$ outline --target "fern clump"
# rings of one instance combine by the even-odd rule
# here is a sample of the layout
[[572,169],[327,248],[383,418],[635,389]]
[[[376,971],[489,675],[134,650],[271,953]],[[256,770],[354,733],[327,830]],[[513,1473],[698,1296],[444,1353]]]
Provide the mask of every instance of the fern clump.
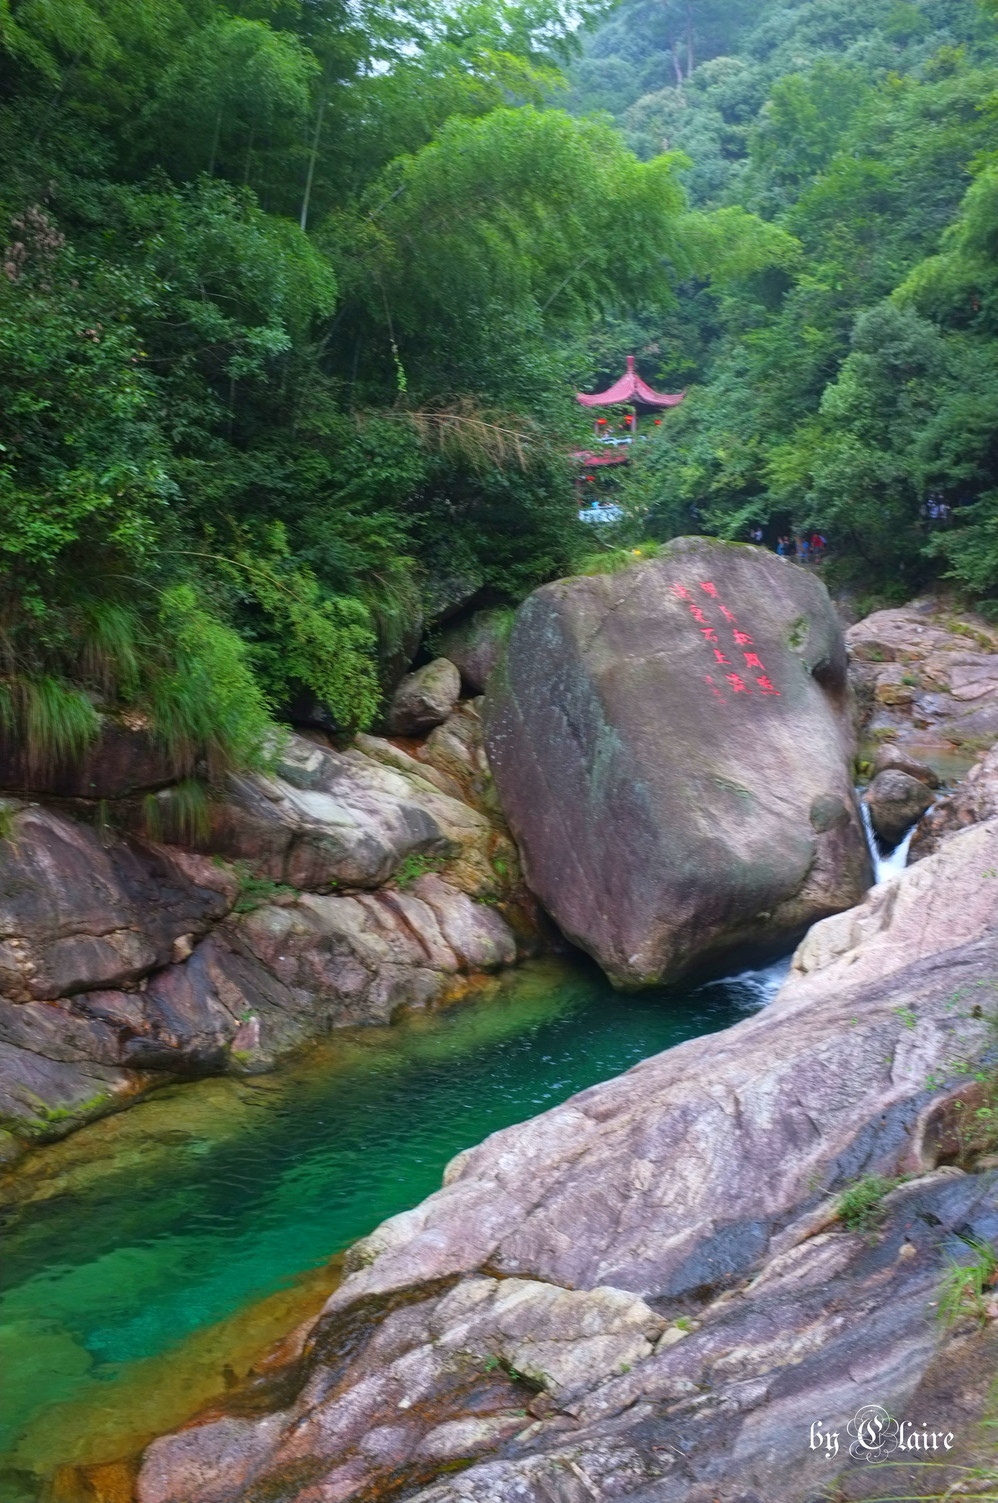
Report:
[[939,1318],[944,1325],[949,1326],[968,1316],[983,1326],[991,1316],[993,1307],[998,1296],[995,1291],[998,1280],[998,1252],[988,1244],[971,1238],[965,1238],[970,1257],[965,1261],[952,1261],[947,1269],[940,1291],[938,1306]]
[[263,745],[272,728],[268,704],[249,664],[247,647],[233,629],[204,609],[192,587],[183,584],[163,594],[160,618],[172,650],[170,664],[150,677],[149,701],[154,732],[168,749],[178,771],[191,771],[200,752],[204,751],[213,770],[226,765],[257,766],[261,764]]

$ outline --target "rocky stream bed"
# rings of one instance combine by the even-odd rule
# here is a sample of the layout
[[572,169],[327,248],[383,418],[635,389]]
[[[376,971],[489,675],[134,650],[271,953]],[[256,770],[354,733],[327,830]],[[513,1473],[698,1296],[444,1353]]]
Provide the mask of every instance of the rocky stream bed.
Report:
[[[174,1411],[115,1456],[79,1451],[45,1482],[53,1503],[332,1503],[412,1496],[424,1503],[577,1503],[622,1498],[674,1503],[794,1503],[940,1494],[988,1464],[998,1313],[988,1252],[998,1237],[998,766],[990,750],[998,658],[985,628],[929,600],[867,618],[844,635],[815,576],[757,549],[689,538],[624,573],[546,585],[521,607],[501,652],[477,625],[470,667],[439,659],[402,681],[383,736],[336,744],[291,736],[268,774],[236,779],[194,820],[143,734],[107,723],[105,754],[38,787],[13,755],[0,857],[0,1100],[17,1206],[43,1202],[47,1143],[143,1097],[142,1113],[228,1081],[263,1081],[281,1058],[326,1060],[336,1030],[380,1027],[476,995],[475,1015],[500,1017],[505,971],[567,938],[604,968],[600,1014],[632,1016],[621,992],[654,986],[658,1014],[688,1015],[700,967],[739,969],[797,945],[786,981],[762,1009],[647,1046],[626,1073],[554,1074],[537,1106],[466,1132],[438,1190],[409,1165],[399,1211],[348,1249],[334,1288],[316,1286],[266,1364],[227,1364],[230,1392],[193,1417]],[[952,1437],[941,1474],[910,1449],[848,1455],[848,1426],[862,1407]],[[909,865],[876,884],[853,783],[860,735],[869,819],[888,845],[917,820]],[[981,752],[966,778],[952,787],[952,768]]]

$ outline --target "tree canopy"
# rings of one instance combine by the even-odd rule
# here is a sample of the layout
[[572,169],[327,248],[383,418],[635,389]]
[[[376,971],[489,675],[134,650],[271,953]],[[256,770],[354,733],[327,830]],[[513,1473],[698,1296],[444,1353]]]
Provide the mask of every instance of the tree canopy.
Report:
[[[0,510],[0,711],[8,736],[47,716],[55,756],[94,723],[91,705],[146,717],[184,764],[244,762],[269,720],[310,699],[340,728],[371,723],[399,645],[414,631],[437,575],[460,569],[494,595],[512,599],[571,564],[582,544],[567,453],[574,439],[573,383],[589,375],[592,321],[623,307],[665,305],[711,233],[690,218],[673,157],[639,162],[612,126],[565,113],[563,67],[603,4],[536,0],[381,7],[365,0],[4,0],[0,8]],[[753,259],[769,255],[763,225]]]
[[[573,390],[613,380],[632,351],[652,384],[690,394],[627,468],[623,540],[699,529],[737,537],[752,523],[827,531],[840,569],[875,590],[908,590],[944,570],[985,603],[998,600],[998,499],[995,431],[998,35],[994,7],[968,0],[548,0],[410,0],[393,8],[355,0],[0,0],[0,725],[55,757],[95,733],[94,707],[147,720],[186,770],[252,761],[273,722],[313,705],[341,729],[372,723],[402,652],[448,581],[459,575],[484,599],[515,601],[541,581],[579,566],[594,537],[580,522],[569,452],[587,432]],[[957,505],[958,526],[934,531],[924,517],[929,492]]]
[[[722,10],[695,0],[661,10],[628,0],[590,39],[573,69],[570,101],[575,108],[610,107],[636,154],[653,162],[664,151],[686,153],[679,175],[696,207],[745,209],[794,240],[800,253],[717,291],[691,278],[658,321],[607,326],[603,350],[643,342],[661,381],[687,384],[690,393],[661,441],[631,466],[626,488],[631,513],[660,537],[696,528],[740,538],[757,523],[781,532],[820,530],[837,554],[829,575],[883,598],[905,598],[942,571],[987,609],[998,610],[995,282],[995,125],[998,114],[998,36],[993,7],[963,0],[773,1]],[[930,496],[951,512],[952,526],[938,529],[926,504]],[[689,58],[682,47],[682,16],[693,44]]]

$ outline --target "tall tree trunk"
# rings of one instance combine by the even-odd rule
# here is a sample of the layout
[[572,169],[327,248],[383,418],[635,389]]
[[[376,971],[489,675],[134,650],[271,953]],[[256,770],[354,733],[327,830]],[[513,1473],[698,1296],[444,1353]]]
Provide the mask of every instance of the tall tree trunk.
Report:
[[676,77],[676,87],[681,90],[684,81],[682,67],[679,56],[679,44],[677,41],[672,48],[671,57]]
[[217,153],[219,143],[222,114],[222,110],[220,105],[217,113],[215,123],[210,155],[208,170],[209,178],[214,176]]
[[251,129],[247,145],[243,182],[243,186],[247,187],[249,182],[252,152],[255,136],[255,134]]
[[33,148],[37,148],[52,117],[61,107],[61,100],[74,73],[82,57],[82,50],[76,53],[69,66],[61,77],[58,87],[40,121],[32,144]]
[[304,233],[307,229],[308,216],[316,162],[326,101],[324,96],[319,103],[317,116],[310,154],[305,188],[300,217],[300,228]]
[[688,4],[687,9],[687,31],[686,35],[687,53],[687,80],[691,79],[694,65],[692,9]]

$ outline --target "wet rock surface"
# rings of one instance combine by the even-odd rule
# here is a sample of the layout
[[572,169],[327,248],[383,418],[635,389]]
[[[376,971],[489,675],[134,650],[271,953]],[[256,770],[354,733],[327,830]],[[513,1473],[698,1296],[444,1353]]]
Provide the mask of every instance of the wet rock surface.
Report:
[[811,921],[857,902],[872,877],[851,783],[852,733],[843,639],[826,590],[812,575],[760,549],[702,539],[680,539],[660,558],[616,574],[560,581],[536,591],[517,612],[501,670],[492,675],[483,711],[487,751],[505,812],[521,852],[528,883],[566,935],[593,956],[619,986],[648,986],[738,943],[789,940]]
[[895,770],[900,771],[933,789],[939,788],[940,779],[931,766],[892,742],[886,742],[877,748],[873,763],[873,771],[874,777],[884,771]]
[[940,799],[920,823],[914,834],[909,853],[909,861],[918,861],[934,853],[946,838],[969,826],[998,816],[998,745],[983,753],[961,782],[948,794]]
[[934,802],[934,795],[924,782],[897,767],[889,767],[877,773],[863,797],[868,805],[874,829],[887,846],[893,847]]
[[[796,955],[790,978],[770,1008],[721,1035],[690,1041],[462,1154],[449,1166],[443,1190],[379,1228],[349,1253],[346,1278],[326,1306],[280,1392],[248,1394],[240,1412],[210,1416],[147,1449],[137,1489],[141,1503],[229,1503],[260,1496],[300,1503],[398,1493],[437,1503],[638,1497],[686,1503],[810,1503],[837,1476],[842,1498],[869,1497],[867,1463],[843,1456],[833,1465],[811,1447],[812,1423],[841,1432],[864,1403],[968,1440],[985,1403],[997,1355],[994,1320],[960,1309],[952,1327],[938,1321],[939,1283],[951,1259],[970,1261],[973,1241],[998,1244],[998,1176],[953,1134],[968,1077],[993,1046],[998,943],[998,884],[980,880],[998,859],[998,821],[957,833],[931,858],[876,888],[859,907],[816,925]],[[908,1181],[880,1189],[867,1225],[850,1231],[840,1216],[838,1192],[870,1174]]]
[[[423,760],[376,737],[339,752],[293,735],[282,749],[274,776],[234,778],[181,848],[123,832],[148,818],[149,805],[123,797],[114,808],[117,828],[99,830],[62,812],[8,799],[6,835],[0,845],[0,1148],[15,1157],[25,1143],[59,1136],[169,1078],[270,1069],[284,1053],[337,1026],[388,1022],[399,1009],[425,1007],[457,997],[479,976],[511,964],[537,941],[529,904],[521,901],[516,850],[498,818],[470,802],[477,785],[483,790],[480,720],[471,706],[438,730],[439,747]],[[174,789],[153,793],[159,831],[172,834]]]
[[869,732],[972,746],[998,739],[998,638],[988,623],[967,614],[949,610],[943,601],[929,597],[899,608],[876,612],[845,631],[851,662],[850,672]]

